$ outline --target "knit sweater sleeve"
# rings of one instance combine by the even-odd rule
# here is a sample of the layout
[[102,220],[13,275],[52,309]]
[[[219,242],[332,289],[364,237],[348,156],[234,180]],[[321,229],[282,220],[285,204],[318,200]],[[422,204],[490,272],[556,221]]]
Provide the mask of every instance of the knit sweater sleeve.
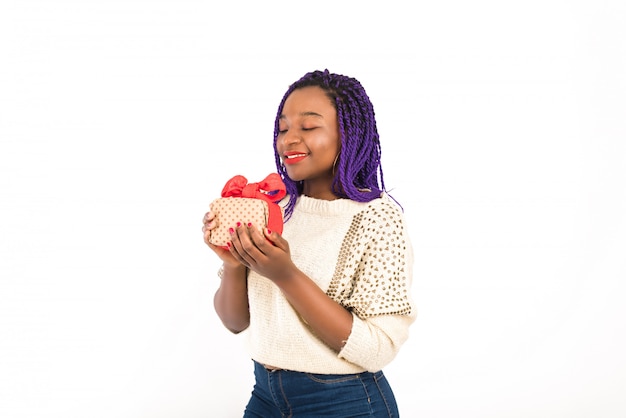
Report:
[[410,293],[412,278],[413,254],[402,212],[398,207],[389,200],[381,199],[377,204],[371,205],[365,210],[356,215],[343,243],[335,273],[328,292],[330,296],[352,312],[353,318],[352,330],[339,356],[369,371],[379,371],[395,357],[403,343],[407,340],[409,328],[416,318],[416,313]]

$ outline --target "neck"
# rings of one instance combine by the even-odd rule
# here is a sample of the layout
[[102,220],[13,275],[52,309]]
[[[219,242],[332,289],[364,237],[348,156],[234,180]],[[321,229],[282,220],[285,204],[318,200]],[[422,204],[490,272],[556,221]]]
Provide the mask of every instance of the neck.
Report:
[[335,200],[340,198],[333,193],[329,183],[320,184],[319,182],[305,181],[303,185],[303,189],[302,194],[312,198],[323,200]]

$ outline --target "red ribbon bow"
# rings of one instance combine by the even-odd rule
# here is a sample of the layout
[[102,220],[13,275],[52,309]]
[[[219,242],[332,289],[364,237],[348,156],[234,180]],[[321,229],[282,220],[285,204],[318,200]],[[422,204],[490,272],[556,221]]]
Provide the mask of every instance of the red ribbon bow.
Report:
[[269,203],[275,203],[281,200],[286,194],[286,188],[279,174],[275,173],[271,173],[261,181],[256,183],[248,183],[248,180],[243,175],[237,175],[230,179],[225,185],[221,193],[222,197],[239,197],[263,199]]

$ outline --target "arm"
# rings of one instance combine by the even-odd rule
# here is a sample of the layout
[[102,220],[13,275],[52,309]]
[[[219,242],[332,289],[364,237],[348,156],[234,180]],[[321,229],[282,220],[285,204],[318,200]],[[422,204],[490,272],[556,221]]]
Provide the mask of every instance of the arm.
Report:
[[248,327],[250,319],[247,294],[247,269],[243,265],[233,266],[228,266],[224,264],[221,270],[221,283],[214,296],[214,307],[224,326],[233,333],[239,333]]
[[365,212],[360,225],[360,231],[351,245],[351,251],[338,267],[342,275],[336,278],[336,284],[328,295],[340,301],[354,314],[353,328],[349,338],[339,356],[370,371],[380,370],[394,358],[409,335],[409,328],[416,318],[417,312],[411,296],[411,290],[413,271],[413,251],[402,214],[391,205],[384,204],[371,207]]
[[329,297],[307,276],[294,266],[294,270],[281,277],[276,276],[273,280],[279,287],[289,302],[307,323],[316,335],[331,348],[337,352],[341,350],[348,338],[352,328],[353,318],[350,312]]
[[250,319],[247,292],[247,268],[235,259],[228,250],[214,245],[210,241],[211,231],[216,227],[215,216],[212,212],[207,212],[203,219],[203,225],[204,241],[220,258],[224,262],[218,274],[221,280],[220,285],[214,296],[214,307],[224,326],[233,333],[239,333],[248,327]]
[[410,325],[415,321],[415,312],[409,315],[384,315],[363,319],[355,315],[352,332],[347,342],[339,354],[339,356],[372,372],[380,370],[394,359],[404,342],[408,339]]

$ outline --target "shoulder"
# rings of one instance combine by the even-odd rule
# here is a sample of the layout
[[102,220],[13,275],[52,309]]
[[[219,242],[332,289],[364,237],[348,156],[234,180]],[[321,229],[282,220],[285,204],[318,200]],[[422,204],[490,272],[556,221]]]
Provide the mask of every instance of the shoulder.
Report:
[[394,223],[401,227],[404,223],[404,214],[400,205],[389,196],[384,194],[379,198],[375,199],[367,203],[361,212],[363,219],[368,221],[390,226]]

